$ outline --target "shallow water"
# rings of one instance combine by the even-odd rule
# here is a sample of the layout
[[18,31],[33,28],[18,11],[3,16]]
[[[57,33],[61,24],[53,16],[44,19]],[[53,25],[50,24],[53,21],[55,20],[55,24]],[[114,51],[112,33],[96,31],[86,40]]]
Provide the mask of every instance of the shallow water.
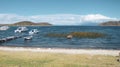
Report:
[[[26,41],[24,41],[24,38],[20,38],[15,40],[4,42],[6,43],[0,43],[1,46],[17,46],[32,47],[36,47],[53,48],[78,48],[95,49],[120,49],[120,27],[110,27],[94,26],[34,26],[30,27],[28,27],[29,30],[34,29],[34,28],[39,30],[40,31],[39,33],[34,35],[32,40]],[[107,34],[107,36],[103,38],[94,38],[96,39],[88,38],[78,38],[68,39],[64,38],[50,37],[44,36],[48,33],[68,33],[70,32],[98,32],[102,33]],[[6,31],[0,31],[0,38],[3,38],[8,36],[17,35],[28,35],[28,32],[26,32],[19,34],[14,33],[14,30],[18,27],[9,27],[11,28]]]

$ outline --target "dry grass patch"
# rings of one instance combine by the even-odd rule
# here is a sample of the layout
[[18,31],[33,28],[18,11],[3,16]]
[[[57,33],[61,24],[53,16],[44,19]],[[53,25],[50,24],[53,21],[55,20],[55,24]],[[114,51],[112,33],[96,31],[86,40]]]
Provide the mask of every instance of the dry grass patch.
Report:
[[54,53],[50,53],[34,52],[22,52],[16,51],[18,52],[12,51],[14,52],[6,51],[0,51],[0,67],[120,67],[120,63],[116,61],[117,57],[111,56],[95,55],[91,56],[93,55],[76,54],[70,54]]

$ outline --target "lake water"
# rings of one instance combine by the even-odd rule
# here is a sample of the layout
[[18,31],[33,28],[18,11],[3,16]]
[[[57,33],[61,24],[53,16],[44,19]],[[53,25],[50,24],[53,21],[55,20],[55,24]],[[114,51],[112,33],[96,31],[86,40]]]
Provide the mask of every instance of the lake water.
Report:
[[[34,29],[34,28],[39,30],[40,31],[39,33],[34,35],[32,40],[26,41],[24,41],[24,38],[20,38],[15,40],[4,42],[6,43],[0,43],[0,46],[16,46],[31,47],[35,47],[52,48],[74,48],[79,49],[77,48],[93,49],[120,49],[120,27],[111,27],[107,26],[109,27],[95,26],[36,26],[34,27],[27,27],[29,30]],[[68,39],[64,38],[50,37],[44,36],[48,33],[68,33],[70,32],[98,32],[102,33],[107,34],[107,36],[103,38],[93,38],[95,39],[89,38],[76,38]],[[19,35],[28,35],[28,32],[26,32],[19,34],[14,33],[14,30],[18,27],[9,27],[11,28],[6,31],[0,31],[0,38],[3,38],[8,36]]]

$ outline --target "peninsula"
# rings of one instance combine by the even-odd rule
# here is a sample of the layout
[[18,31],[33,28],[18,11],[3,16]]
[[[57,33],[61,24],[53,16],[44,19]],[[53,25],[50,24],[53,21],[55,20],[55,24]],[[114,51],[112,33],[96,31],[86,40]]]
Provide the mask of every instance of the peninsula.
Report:
[[13,24],[0,24],[0,26],[6,25],[9,26],[51,26],[53,25],[47,22],[41,22],[37,23],[29,21],[19,21],[21,22],[17,22]]
[[99,25],[101,26],[120,26],[120,21],[106,21],[108,22],[104,22]]

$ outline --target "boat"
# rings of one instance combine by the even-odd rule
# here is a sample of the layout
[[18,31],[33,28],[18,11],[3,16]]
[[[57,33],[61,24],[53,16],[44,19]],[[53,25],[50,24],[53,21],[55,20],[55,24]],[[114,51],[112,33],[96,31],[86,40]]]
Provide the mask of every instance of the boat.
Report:
[[39,31],[37,29],[33,29],[29,31],[29,35],[37,34]]
[[67,35],[67,39],[72,39],[74,37],[71,35]]
[[10,28],[7,26],[2,26],[1,25],[0,30],[8,30]]
[[18,32],[19,33],[24,32],[28,30],[27,27],[19,27],[13,32],[17,33]]
[[25,39],[23,40],[32,40],[32,37],[34,36],[28,36],[23,38]]

